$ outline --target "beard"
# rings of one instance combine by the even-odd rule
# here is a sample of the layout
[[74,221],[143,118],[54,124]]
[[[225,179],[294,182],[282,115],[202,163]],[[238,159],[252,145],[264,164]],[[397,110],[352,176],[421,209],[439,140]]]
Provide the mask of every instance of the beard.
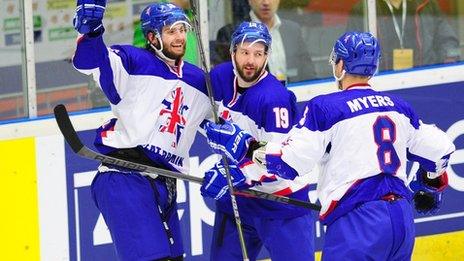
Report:
[[259,78],[261,74],[263,69],[263,66],[259,67],[257,66],[253,67],[255,68],[255,73],[251,75],[247,76],[244,72],[244,67],[249,66],[251,65],[246,64],[242,66],[238,65],[236,60],[235,59],[236,68],[237,66],[237,71],[241,78],[246,82],[252,82]]
[[183,49],[181,53],[176,53],[172,51],[165,46],[162,51],[165,56],[169,58],[174,60],[178,60],[182,58],[185,54],[186,48],[186,44],[184,44],[183,47]]
[[[181,59],[185,54],[186,48],[186,44],[183,45],[183,49],[181,53],[179,54],[167,49],[166,46],[167,46],[164,42],[163,44],[163,50],[161,51],[166,57],[170,59],[177,60]],[[158,51],[161,47],[159,43],[159,42],[157,42],[152,44]],[[148,43],[146,48],[150,49],[151,48]]]

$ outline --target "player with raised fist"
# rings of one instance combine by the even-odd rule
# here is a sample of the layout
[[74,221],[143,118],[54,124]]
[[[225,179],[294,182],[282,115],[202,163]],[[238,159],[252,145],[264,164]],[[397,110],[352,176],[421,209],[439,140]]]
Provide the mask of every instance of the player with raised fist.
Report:
[[[139,48],[128,45],[114,45],[107,47],[103,39],[106,0],[78,0],[74,20],[74,27],[80,33],[75,54],[73,58],[73,65],[79,71],[87,75],[91,74],[110,102],[114,118],[97,130],[95,145],[100,152],[114,157],[186,174],[189,170],[189,151],[201,122],[205,119],[210,111],[209,101],[203,71],[195,66],[183,61],[186,42],[186,33],[190,26],[189,20],[182,9],[170,3],[156,3],[148,5],[141,13],[141,26],[146,42],[146,48]],[[182,260],[184,254],[176,200],[176,180],[159,176],[154,173],[144,173],[104,163],[99,168],[91,186],[92,196],[97,207],[102,214],[111,234],[119,260]]]

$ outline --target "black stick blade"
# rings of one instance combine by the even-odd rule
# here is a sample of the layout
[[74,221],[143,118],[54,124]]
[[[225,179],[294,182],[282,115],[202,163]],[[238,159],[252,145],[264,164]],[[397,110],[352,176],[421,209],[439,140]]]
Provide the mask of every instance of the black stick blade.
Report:
[[66,108],[63,104],[58,104],[60,105],[55,106],[54,111],[55,118],[59,128],[64,137],[66,141],[75,153],[78,153],[84,146],[78,136],[73,126],[69,117],[69,115]]

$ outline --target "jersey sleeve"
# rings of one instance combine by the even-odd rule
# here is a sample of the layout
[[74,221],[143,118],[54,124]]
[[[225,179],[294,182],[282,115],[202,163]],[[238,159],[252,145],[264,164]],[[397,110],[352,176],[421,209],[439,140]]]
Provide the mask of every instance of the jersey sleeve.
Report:
[[287,91],[287,93],[281,95],[277,98],[270,101],[266,101],[264,106],[260,108],[262,116],[259,123],[257,123],[261,128],[261,137],[258,137],[259,140],[270,141],[274,141],[278,142],[282,141],[286,134],[291,130],[297,119],[298,115],[297,116],[296,98],[293,92]]
[[[259,137],[255,137],[261,141],[275,142],[276,144],[280,144],[294,124],[297,115],[296,102],[296,98],[292,92],[285,90],[278,98],[258,103],[260,104],[259,109],[261,112],[262,118],[258,120],[257,125],[261,127]],[[276,173],[274,172],[269,172],[255,163],[247,159],[244,163],[243,161],[239,166],[242,172],[247,178],[248,183],[254,184],[255,182],[261,184],[267,182],[272,182],[277,180]]]
[[416,161],[427,171],[431,172],[440,173],[446,169],[450,155],[455,150],[455,146],[450,140],[447,134],[434,125],[426,124],[420,122],[418,128],[414,128],[410,139],[408,142],[408,151],[407,156],[409,160]]
[[85,35],[78,39],[76,51],[73,60],[73,65],[78,71],[87,75],[92,75],[94,80],[96,81],[109,100],[113,104],[118,104],[124,95],[124,89],[127,85],[127,82],[129,78],[129,69],[130,58],[122,47],[118,46],[107,48],[103,41],[102,36],[92,37]]
[[320,130],[320,126],[324,124],[325,118],[325,114],[316,103],[310,101],[306,106],[302,117],[297,125],[291,129],[286,139],[280,144],[274,142],[267,145],[266,152],[266,164],[269,172],[274,173],[286,171],[287,173],[294,172],[294,176],[299,175],[303,175],[311,171],[324,155],[330,140],[328,130]]
[[269,102],[266,107],[267,107],[264,113],[264,128],[269,132],[288,133],[294,124],[296,116],[296,107],[294,95],[289,97],[289,99],[281,99],[275,102]]
[[222,69],[223,66],[215,66],[210,72],[210,80],[212,91],[213,89],[214,100],[220,102],[223,98],[223,93],[222,95],[223,88],[223,84],[224,79],[221,79]]

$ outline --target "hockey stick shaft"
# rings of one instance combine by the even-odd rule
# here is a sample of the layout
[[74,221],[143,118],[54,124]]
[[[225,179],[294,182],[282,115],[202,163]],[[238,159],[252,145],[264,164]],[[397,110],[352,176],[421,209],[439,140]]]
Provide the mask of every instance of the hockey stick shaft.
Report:
[[[162,176],[179,179],[199,184],[203,183],[203,179],[201,178],[172,171],[158,168],[138,163],[120,159],[105,155],[94,151],[85,146],[79,138],[70,120],[66,107],[63,105],[57,105],[54,109],[55,118],[60,130],[66,141],[74,152],[84,158],[100,161],[100,162],[114,165],[141,172],[154,173]],[[258,198],[279,202],[284,204],[288,204],[314,210],[320,210],[320,206],[309,202],[267,193],[249,189],[238,191],[234,193],[245,197]]]
[[192,176],[172,171],[154,167],[138,163],[120,159],[102,154],[94,151],[85,146],[79,138],[71,122],[66,107],[61,104],[54,107],[54,113],[58,126],[66,141],[74,152],[82,157],[99,161],[105,163],[141,172],[145,172],[157,174],[167,177],[174,178],[201,184],[203,180],[202,178]]
[[[200,28],[199,23],[197,17],[197,10],[196,0],[190,0],[190,3],[193,15],[193,29],[196,35],[198,43],[198,49],[200,54],[200,58],[205,74],[205,78],[208,95],[211,103],[214,120],[217,123],[219,123],[219,119],[215,102],[214,97],[213,89],[212,88],[208,65],[206,59],[204,49],[200,32]],[[241,224],[241,221],[235,196],[230,170],[226,156],[222,154],[222,161],[224,166],[228,188],[230,194],[232,207],[237,228],[240,243],[243,257],[243,260],[249,261],[247,252]]]

